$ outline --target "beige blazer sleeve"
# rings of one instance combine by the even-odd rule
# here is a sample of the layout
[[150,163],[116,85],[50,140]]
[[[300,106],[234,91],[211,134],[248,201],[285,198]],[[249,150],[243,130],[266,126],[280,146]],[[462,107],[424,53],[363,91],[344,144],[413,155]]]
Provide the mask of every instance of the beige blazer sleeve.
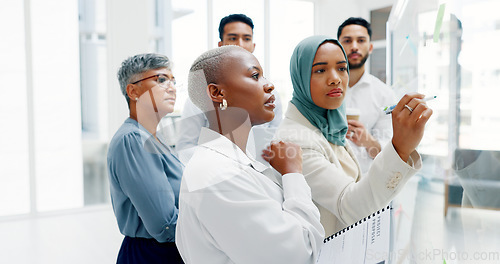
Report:
[[[416,151],[412,153],[408,164],[401,159],[390,142],[375,159],[367,174],[362,177],[349,175],[345,173],[334,150],[330,144],[317,128],[312,125],[296,108],[293,104],[290,104],[284,119],[275,136],[276,139],[294,142],[303,148],[303,173],[312,191],[312,198],[321,211],[328,211],[333,219],[329,219],[325,214],[321,218],[327,232],[335,232],[386,206],[403,187],[410,177],[416,173],[421,167],[421,157]],[[325,226],[326,222],[334,228]],[[348,150],[354,160],[355,156]]]

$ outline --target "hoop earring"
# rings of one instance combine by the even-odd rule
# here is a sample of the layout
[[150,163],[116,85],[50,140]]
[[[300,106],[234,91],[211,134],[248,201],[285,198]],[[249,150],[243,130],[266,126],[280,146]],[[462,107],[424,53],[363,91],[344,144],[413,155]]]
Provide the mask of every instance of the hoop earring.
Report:
[[219,108],[220,107],[221,110],[226,110],[227,108],[227,101],[224,99],[222,99],[222,103],[221,101]]

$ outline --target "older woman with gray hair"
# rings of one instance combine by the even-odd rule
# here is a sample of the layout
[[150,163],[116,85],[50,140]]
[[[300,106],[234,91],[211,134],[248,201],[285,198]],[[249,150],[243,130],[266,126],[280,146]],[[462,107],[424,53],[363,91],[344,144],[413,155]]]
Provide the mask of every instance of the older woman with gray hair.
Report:
[[125,237],[118,255],[117,263],[183,263],[175,244],[175,232],[178,215],[178,205],[180,184],[183,167],[181,163],[171,152],[168,146],[156,137],[157,126],[162,117],[173,111],[176,96],[175,79],[171,71],[169,59],[165,56],[157,54],[139,54],[124,60],[118,72],[118,78],[122,92],[128,104],[130,117],[125,120],[112,139],[109,146],[107,160],[110,184],[110,192],[114,211],[120,231]]

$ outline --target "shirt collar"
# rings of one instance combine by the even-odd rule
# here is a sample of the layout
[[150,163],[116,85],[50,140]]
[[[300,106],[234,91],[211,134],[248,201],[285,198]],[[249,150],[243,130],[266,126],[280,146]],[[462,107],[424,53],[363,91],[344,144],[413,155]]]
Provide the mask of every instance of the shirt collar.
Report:
[[369,83],[369,73],[365,70],[363,74],[359,80],[354,86],[348,88],[352,89],[359,86],[362,86],[362,84]]
[[261,173],[269,167],[259,162],[252,157],[244,153],[239,147],[224,136],[206,127],[202,127],[198,141],[198,145],[210,149],[219,153],[243,165],[254,167],[253,168]]
[[[143,146],[150,146],[150,143],[151,144],[159,148],[164,152],[168,152],[172,154],[173,154],[173,152],[171,148],[165,143],[161,137],[158,137],[158,142],[156,139],[149,131],[138,122],[132,118],[128,117],[125,122],[125,123],[129,123],[137,127]],[[161,154],[156,152],[155,152],[157,154]]]

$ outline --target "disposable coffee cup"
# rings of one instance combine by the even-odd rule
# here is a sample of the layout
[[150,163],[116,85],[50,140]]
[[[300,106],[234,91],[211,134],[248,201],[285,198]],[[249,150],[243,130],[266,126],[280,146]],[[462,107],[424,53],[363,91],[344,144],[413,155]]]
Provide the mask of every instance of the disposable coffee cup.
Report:
[[357,108],[347,108],[346,111],[347,120],[355,120],[359,121],[360,114],[360,110]]

